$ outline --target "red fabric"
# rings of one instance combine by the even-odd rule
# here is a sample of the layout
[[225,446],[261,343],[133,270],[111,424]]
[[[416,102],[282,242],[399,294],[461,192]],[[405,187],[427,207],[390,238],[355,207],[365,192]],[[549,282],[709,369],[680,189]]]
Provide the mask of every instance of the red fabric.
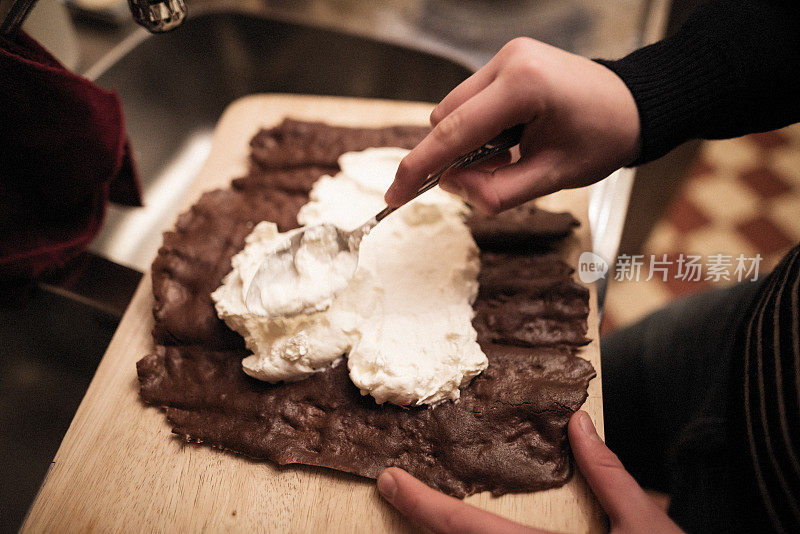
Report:
[[58,267],[86,248],[101,229],[107,200],[135,207],[141,205],[140,188],[125,131],[121,104],[115,92],[104,90],[87,80],[69,72],[41,46],[22,31],[11,39],[0,37],[0,280],[37,277]]

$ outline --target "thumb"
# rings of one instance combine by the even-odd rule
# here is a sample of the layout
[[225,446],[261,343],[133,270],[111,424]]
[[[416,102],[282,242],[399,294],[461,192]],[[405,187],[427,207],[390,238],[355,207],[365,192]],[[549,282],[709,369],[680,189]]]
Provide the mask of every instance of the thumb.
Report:
[[569,421],[568,431],[571,447],[578,467],[609,518],[613,527],[622,527],[625,532],[682,532],[662,510],[658,508],[630,474],[625,469],[616,455],[601,440],[588,414],[582,410],[576,412]]
[[501,532],[508,534],[548,534],[542,531],[513,522],[505,518],[470,505],[460,500],[432,489],[403,470],[392,467],[382,471],[377,481],[378,489],[382,496],[401,513],[413,521],[438,534],[483,534]]

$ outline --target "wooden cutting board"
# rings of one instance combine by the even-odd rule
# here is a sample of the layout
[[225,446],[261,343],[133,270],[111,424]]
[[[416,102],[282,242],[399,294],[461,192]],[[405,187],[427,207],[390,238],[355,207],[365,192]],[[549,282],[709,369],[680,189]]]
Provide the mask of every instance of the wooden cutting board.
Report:
[[[304,466],[278,466],[182,442],[172,434],[162,411],[145,405],[139,400],[135,363],[152,349],[152,305],[151,278],[145,275],[100,365],[58,451],[39,494],[21,531],[26,532],[63,531],[175,531],[404,532],[418,530],[382,501],[372,480],[324,469]],[[379,126],[393,124],[427,124],[431,104],[297,95],[254,95],[233,102],[224,113],[215,132],[211,153],[186,199],[184,208],[190,206],[204,190],[227,186],[231,179],[246,174],[249,138],[261,127],[277,124],[284,116],[354,126]],[[581,476],[577,473],[565,487],[543,492],[492,497],[488,492],[467,498],[467,502],[524,523],[564,532],[599,532],[605,528],[603,514]],[[581,251],[591,250],[586,190],[570,190],[540,200],[543,208],[571,211],[583,224],[564,245],[565,258],[574,267]],[[580,354],[593,364],[599,375],[591,382],[585,407],[603,434],[596,292],[592,285],[588,336],[594,340]]]

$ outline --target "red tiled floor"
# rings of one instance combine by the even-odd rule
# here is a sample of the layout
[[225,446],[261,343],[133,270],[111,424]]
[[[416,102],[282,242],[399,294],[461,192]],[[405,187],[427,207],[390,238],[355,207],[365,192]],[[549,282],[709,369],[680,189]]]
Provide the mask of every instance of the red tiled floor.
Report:
[[672,202],[669,212],[669,220],[679,231],[685,233],[696,230],[703,226],[707,225],[710,221],[697,206],[695,206],[685,195],[681,195]]
[[736,226],[736,231],[756,248],[762,255],[771,254],[782,253],[787,251],[796,243],[768,218],[764,215],[760,215],[752,219],[739,222]]
[[697,158],[688,171],[689,179],[691,179],[708,176],[712,176],[716,170],[715,166],[702,156]]
[[[692,294],[710,288],[711,284],[705,278],[705,273],[700,273],[699,280],[695,280],[696,276],[692,274],[691,267],[686,267],[690,260],[687,254],[676,252],[666,254],[669,262],[667,274],[667,278],[663,282],[672,294],[676,297]],[[702,265],[705,259],[701,258],[699,262]],[[657,255],[659,261],[662,255]]]
[[770,149],[785,145],[789,143],[789,141],[785,133],[778,131],[770,131],[768,132],[752,134],[747,137],[756,144],[765,149]]
[[755,167],[739,173],[739,179],[760,196],[764,198],[769,198],[788,193],[792,191],[792,186],[783,178],[771,169],[764,167]]
[[[800,153],[800,124],[777,131],[752,135],[729,141],[713,141],[704,146],[689,171],[687,182],[692,184],[676,195],[659,224],[657,231],[642,251],[647,260],[652,253],[659,262],[667,252],[666,276],[657,271],[649,282],[641,281],[634,290],[610,283],[602,329],[603,336],[636,320],[654,309],[652,304],[662,299],[666,305],[670,300],[708,289],[735,283],[739,267],[736,258],[741,252],[744,259],[761,255],[759,273],[761,277],[793,246],[800,240],[800,213],[800,182],[796,182],[797,158]],[[719,252],[734,260],[729,269],[722,269],[728,276],[707,280],[709,268],[715,262],[707,251],[700,261],[702,268],[701,280],[681,280],[678,275],[678,258],[706,245],[719,242]],[[736,189],[732,194],[715,196],[711,187],[719,187],[718,177],[729,181],[728,185]],[[723,196],[730,202],[737,201],[737,205],[726,205]],[[642,273],[650,272],[650,264],[642,268]]]

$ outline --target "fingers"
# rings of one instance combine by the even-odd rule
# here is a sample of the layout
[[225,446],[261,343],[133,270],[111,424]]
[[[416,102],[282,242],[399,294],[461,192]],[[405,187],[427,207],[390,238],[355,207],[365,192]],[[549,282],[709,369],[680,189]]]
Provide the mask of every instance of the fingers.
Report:
[[536,155],[529,155],[524,159],[510,165],[501,166],[493,170],[487,170],[473,167],[451,171],[445,174],[440,181],[440,188],[460,196],[483,213],[493,215],[537,197],[551,193],[563,187],[557,183],[553,167]]
[[[451,169],[441,176],[439,184],[440,188],[453,194],[460,196],[465,200],[470,201],[462,183],[463,176],[466,171],[462,169]],[[490,173],[499,168],[508,165],[512,158],[511,150],[507,150],[490,157],[469,167],[469,171],[485,173]]]
[[479,534],[497,532],[524,534],[534,534],[543,532],[538,530],[518,524],[489,512],[477,508],[432,489],[399,468],[388,468],[382,472],[378,479],[377,485],[382,496],[406,517],[438,534],[460,533],[469,534]]
[[[508,150],[506,150],[474,164],[469,167],[472,170],[476,170],[486,172],[491,172],[498,168],[503,167],[509,164],[512,158],[512,153]],[[456,169],[451,169],[448,173],[452,172]]]
[[578,467],[611,521],[612,525],[625,525],[630,532],[681,532],[678,528],[662,510],[658,509],[632,476],[627,472],[615,454],[607,448],[598,435],[588,413],[579,410],[570,419],[568,429],[570,444]]
[[518,103],[507,94],[507,87],[498,83],[491,83],[488,87],[464,103],[444,118],[400,163],[394,182],[385,195],[386,202],[391,206],[399,206],[411,199],[418,188],[428,176],[450,163],[458,157],[477,148],[506,128],[527,120]]
[[497,71],[494,61],[490,61],[488,64],[478,70],[456,87],[435,107],[430,116],[430,121],[432,126],[436,126],[445,117],[468,100],[487,87],[495,78]]
[[431,114],[430,119],[431,125],[435,126],[449,114],[485,88],[496,79],[499,73],[503,71],[505,65],[512,59],[516,57],[532,57],[534,53],[534,47],[543,45],[528,38],[518,38],[510,41],[496,54],[492,57],[490,61],[450,92],[436,107]]
[[577,411],[570,420],[568,428],[570,442],[577,465],[605,511],[613,522],[620,519],[632,509],[640,508],[649,502],[648,498],[636,481],[625,469],[617,457],[601,440],[588,414],[583,411]]

